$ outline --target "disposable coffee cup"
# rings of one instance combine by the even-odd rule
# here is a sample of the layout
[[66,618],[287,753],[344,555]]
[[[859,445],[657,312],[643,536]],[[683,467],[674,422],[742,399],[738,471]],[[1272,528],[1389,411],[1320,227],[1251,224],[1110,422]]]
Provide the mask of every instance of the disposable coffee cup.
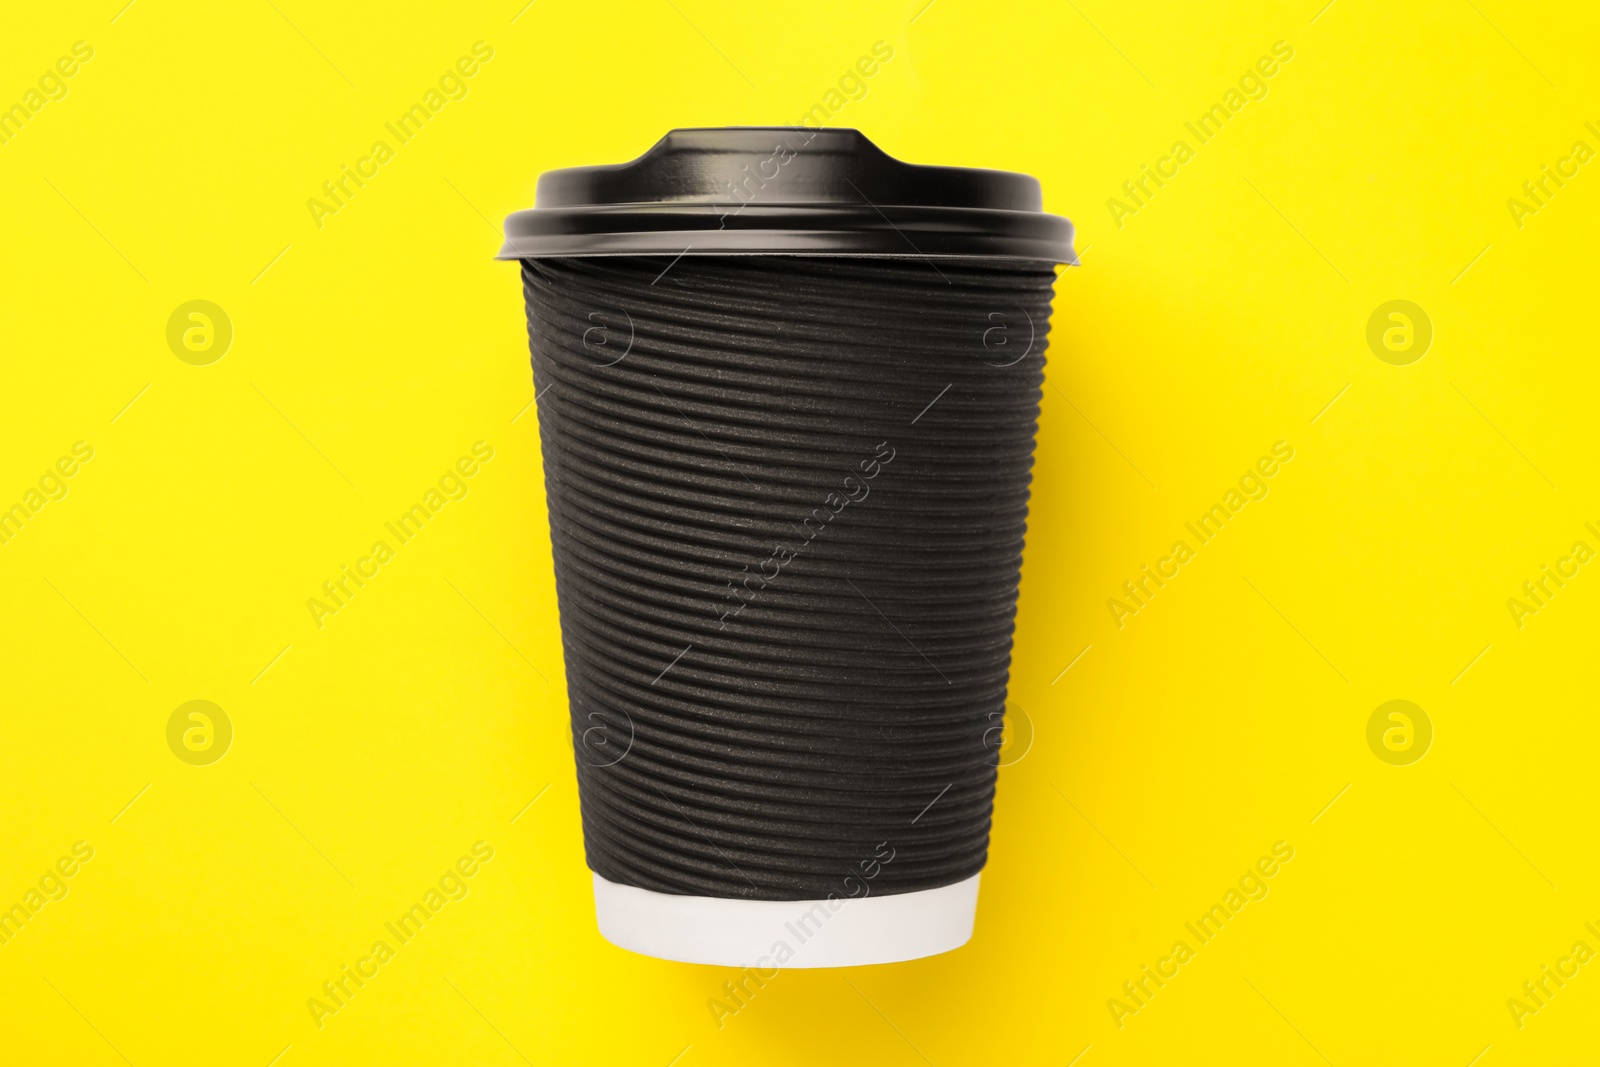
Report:
[[539,178],[535,207],[509,216],[500,258],[521,261],[584,834],[600,933],[617,946],[665,959],[759,968],[844,966],[906,960],[952,950],[970,939],[988,846],[1055,265],[1074,262],[1070,222],[1042,212],[1039,182],[1019,173],[903,164],[851,129],[773,128],[676,129],[632,163],[548,171]]

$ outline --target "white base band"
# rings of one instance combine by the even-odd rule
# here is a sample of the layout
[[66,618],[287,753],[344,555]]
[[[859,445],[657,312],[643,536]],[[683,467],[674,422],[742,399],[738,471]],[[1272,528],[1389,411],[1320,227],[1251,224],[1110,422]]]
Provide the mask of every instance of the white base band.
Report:
[[815,968],[889,963],[919,958],[953,950],[969,941],[973,929],[980,875],[940,888],[909,893],[826,900],[763,901],[668,894],[613,883],[595,873],[593,877],[597,921],[601,934],[614,945],[645,955],[682,962],[767,969],[778,967]]

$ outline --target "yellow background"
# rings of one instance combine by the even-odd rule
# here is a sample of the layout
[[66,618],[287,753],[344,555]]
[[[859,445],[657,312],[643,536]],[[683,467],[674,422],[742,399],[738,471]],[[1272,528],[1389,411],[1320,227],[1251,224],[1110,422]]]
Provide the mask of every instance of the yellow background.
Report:
[[[0,553],[0,905],[17,900],[80,839],[95,855],[0,953],[0,1060],[28,1064],[674,1063],[1119,1064],[1554,1064],[1590,1062],[1600,1017],[1600,964],[1590,963],[1519,1029],[1505,1003],[1599,925],[1593,563],[1518,629],[1505,602],[1600,523],[1593,314],[1600,166],[1591,162],[1519,229],[1505,203],[1600,121],[1596,18],[1581,5],[1345,0],[1247,5],[907,2],[766,5],[710,0],[369,5],[105,1],[9,7],[0,36],[0,104],[17,100],[79,39],[95,54],[0,153],[0,503],[9,506],[79,439],[96,453]],[[719,1029],[706,1005],[734,972],[641,958],[596,934],[582,849],[517,268],[492,260],[503,215],[529,205],[541,170],[633,158],[672,126],[793,123],[881,38],[896,54],[837,116],[905,160],[1026,170],[1042,179],[1047,209],[1075,219],[1084,264],[1059,280],[1011,688],[1033,745],[1003,773],[975,940],[949,956],[859,971],[783,972]],[[495,455],[441,514],[320,630],[305,604],[480,439]],[[478,840],[495,853],[428,928],[319,1029],[305,1005]],[[1280,439],[1296,457],[1121,630],[1106,603]],[[1278,840],[1296,852],[1254,901],[1120,1029],[1106,1006]],[[480,39],[495,57],[320,230],[305,205]],[[1365,343],[1368,316],[1394,298],[1420,304],[1435,329],[1431,350],[1406,367],[1381,362]],[[195,698],[224,708],[236,735],[219,763],[191,767],[167,748],[168,716]],[[1419,704],[1436,732],[1423,760],[1392,767],[1367,747],[1367,718],[1391,698]],[[167,317],[192,298],[225,308],[235,336],[222,360],[193,367],[167,347]],[[1295,54],[1205,147],[1184,130],[1280,40]],[[1106,202],[1182,137],[1197,156],[1119,229]]]

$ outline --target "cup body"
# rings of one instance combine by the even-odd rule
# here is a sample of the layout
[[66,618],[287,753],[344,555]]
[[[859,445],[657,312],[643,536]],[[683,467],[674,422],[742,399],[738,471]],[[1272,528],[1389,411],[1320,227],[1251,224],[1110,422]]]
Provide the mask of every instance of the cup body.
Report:
[[1054,269],[1048,262],[972,257],[687,254],[524,259],[522,267],[586,848],[603,933],[625,947],[672,958],[747,966],[825,966],[910,958],[956,947],[969,937],[993,805]]

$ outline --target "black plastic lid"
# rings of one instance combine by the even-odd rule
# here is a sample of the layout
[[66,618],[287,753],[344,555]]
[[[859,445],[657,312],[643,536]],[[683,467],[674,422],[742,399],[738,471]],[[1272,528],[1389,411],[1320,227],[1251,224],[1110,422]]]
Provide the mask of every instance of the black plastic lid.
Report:
[[984,257],[1075,263],[1072,224],[1065,218],[1043,213],[1039,182],[1030,176],[1003,171],[912,165],[892,158],[856,130],[800,127],[678,128],[632,163],[551,170],[539,178],[535,208],[508,216],[500,259],[613,255],[747,254]]

